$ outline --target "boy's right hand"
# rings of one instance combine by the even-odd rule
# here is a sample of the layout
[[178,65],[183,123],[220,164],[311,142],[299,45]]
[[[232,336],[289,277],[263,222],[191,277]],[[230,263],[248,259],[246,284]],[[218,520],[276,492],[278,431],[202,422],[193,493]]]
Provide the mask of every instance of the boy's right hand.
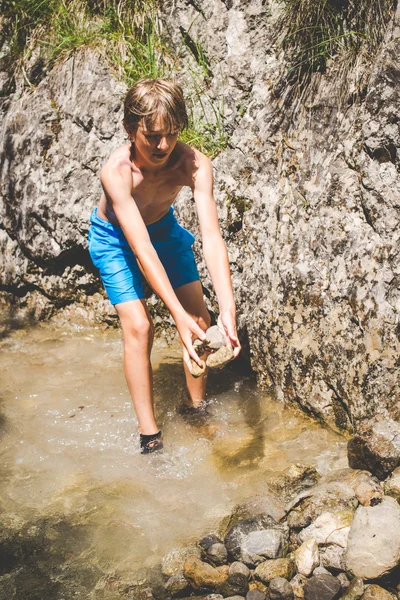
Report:
[[183,358],[186,365],[191,372],[191,363],[190,359],[194,360],[201,368],[203,366],[203,362],[197,354],[193,346],[194,340],[198,338],[202,341],[206,340],[206,335],[193,318],[186,312],[183,311],[176,315],[173,315],[183,346]]

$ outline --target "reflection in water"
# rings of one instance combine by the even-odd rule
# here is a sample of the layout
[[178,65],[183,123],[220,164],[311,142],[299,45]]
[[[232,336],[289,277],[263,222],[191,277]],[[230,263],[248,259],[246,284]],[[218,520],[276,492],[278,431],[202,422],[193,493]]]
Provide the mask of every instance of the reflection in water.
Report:
[[[180,409],[184,396],[184,382],[179,345],[169,349],[159,342],[154,350],[156,411],[164,433],[165,451],[149,456],[140,456],[137,423],[123,376],[121,335],[116,331],[78,330],[55,330],[43,325],[34,329],[16,331],[0,342],[0,367],[3,397],[0,445],[1,461],[0,505],[3,529],[0,539],[0,562],[3,566],[0,579],[0,597],[40,600],[75,597],[85,599],[101,576],[108,575],[110,582],[122,577],[128,586],[158,564],[161,556],[174,546],[191,543],[204,533],[216,528],[237,502],[264,491],[268,476],[281,471],[294,462],[313,464],[323,473],[333,465],[345,465],[345,443],[342,438],[258,392],[252,377],[239,372],[236,364],[222,372],[210,374],[207,411],[200,419],[187,417]],[[14,597],[8,590],[18,590]]]

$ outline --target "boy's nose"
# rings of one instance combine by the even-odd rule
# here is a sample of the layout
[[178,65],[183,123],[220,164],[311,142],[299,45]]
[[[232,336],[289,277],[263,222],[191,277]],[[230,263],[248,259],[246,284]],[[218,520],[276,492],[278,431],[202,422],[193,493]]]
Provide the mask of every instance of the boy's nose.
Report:
[[158,149],[163,151],[168,149],[168,145],[167,140],[165,136],[163,136],[163,138],[162,136],[158,142],[157,146],[157,150]]

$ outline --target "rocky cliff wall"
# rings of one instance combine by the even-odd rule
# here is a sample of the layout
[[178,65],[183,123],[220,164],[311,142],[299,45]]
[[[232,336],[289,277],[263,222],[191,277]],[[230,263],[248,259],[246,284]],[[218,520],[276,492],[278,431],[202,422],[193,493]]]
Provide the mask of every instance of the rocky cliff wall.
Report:
[[[399,91],[399,12],[388,28],[385,40],[366,79],[364,98],[356,101],[350,85],[340,105],[334,76],[316,74],[307,93],[297,102],[286,82],[287,64],[276,42],[276,6],[275,2],[195,1],[163,3],[165,30],[175,46],[193,41],[202,49],[203,63],[199,66],[188,50],[186,65],[180,76],[189,88],[193,83],[192,72],[209,64],[207,95],[219,109],[230,135],[229,147],[214,160],[216,194],[222,229],[228,247],[242,335],[248,338],[252,365],[262,386],[274,386],[280,398],[296,403],[334,427],[349,429],[379,413],[399,419],[400,282],[399,235],[400,206],[398,101]],[[99,196],[98,171],[107,154],[123,140],[119,106],[124,89],[92,53],[83,52],[59,65],[34,89],[2,98],[0,241],[2,251],[0,281],[4,301],[18,305],[45,319],[57,310],[109,321],[114,318],[89,262],[86,246],[89,213]],[[194,206],[188,193],[181,194],[177,210],[184,224],[197,231]],[[207,295],[215,309],[214,298],[204,264],[199,262]]]

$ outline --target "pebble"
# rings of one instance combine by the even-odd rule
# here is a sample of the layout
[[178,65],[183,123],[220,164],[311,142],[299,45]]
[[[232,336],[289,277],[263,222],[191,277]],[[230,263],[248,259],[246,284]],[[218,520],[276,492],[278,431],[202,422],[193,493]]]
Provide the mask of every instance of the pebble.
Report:
[[351,582],[348,588],[345,593],[342,597],[342,600],[359,600],[363,597],[364,591],[364,581],[360,578],[354,578]]
[[298,572],[308,577],[320,563],[320,559],[319,555],[318,544],[314,538],[310,538],[305,541],[294,553],[294,557],[297,569]]
[[332,574],[320,574],[322,575],[313,576],[308,580],[307,580],[304,586],[304,600],[335,600],[340,597],[342,590],[339,581]]
[[284,578],[278,577],[271,580],[269,587],[269,592],[270,600],[294,600],[294,594],[291,584]]
[[254,590],[249,591],[246,596],[246,600],[266,600],[266,595],[262,592],[256,589],[252,589]]
[[207,556],[210,560],[215,566],[219,566],[225,564],[227,564],[228,560],[228,553],[226,548],[223,543],[214,543],[208,548],[206,552]]
[[283,558],[279,559],[266,561],[257,566],[254,573],[255,577],[264,583],[269,583],[273,579],[277,577],[282,577],[290,581],[294,576],[296,572],[296,567],[294,561],[288,558]]
[[396,597],[386,590],[378,585],[372,584],[374,585],[368,585],[361,600],[396,600]]

